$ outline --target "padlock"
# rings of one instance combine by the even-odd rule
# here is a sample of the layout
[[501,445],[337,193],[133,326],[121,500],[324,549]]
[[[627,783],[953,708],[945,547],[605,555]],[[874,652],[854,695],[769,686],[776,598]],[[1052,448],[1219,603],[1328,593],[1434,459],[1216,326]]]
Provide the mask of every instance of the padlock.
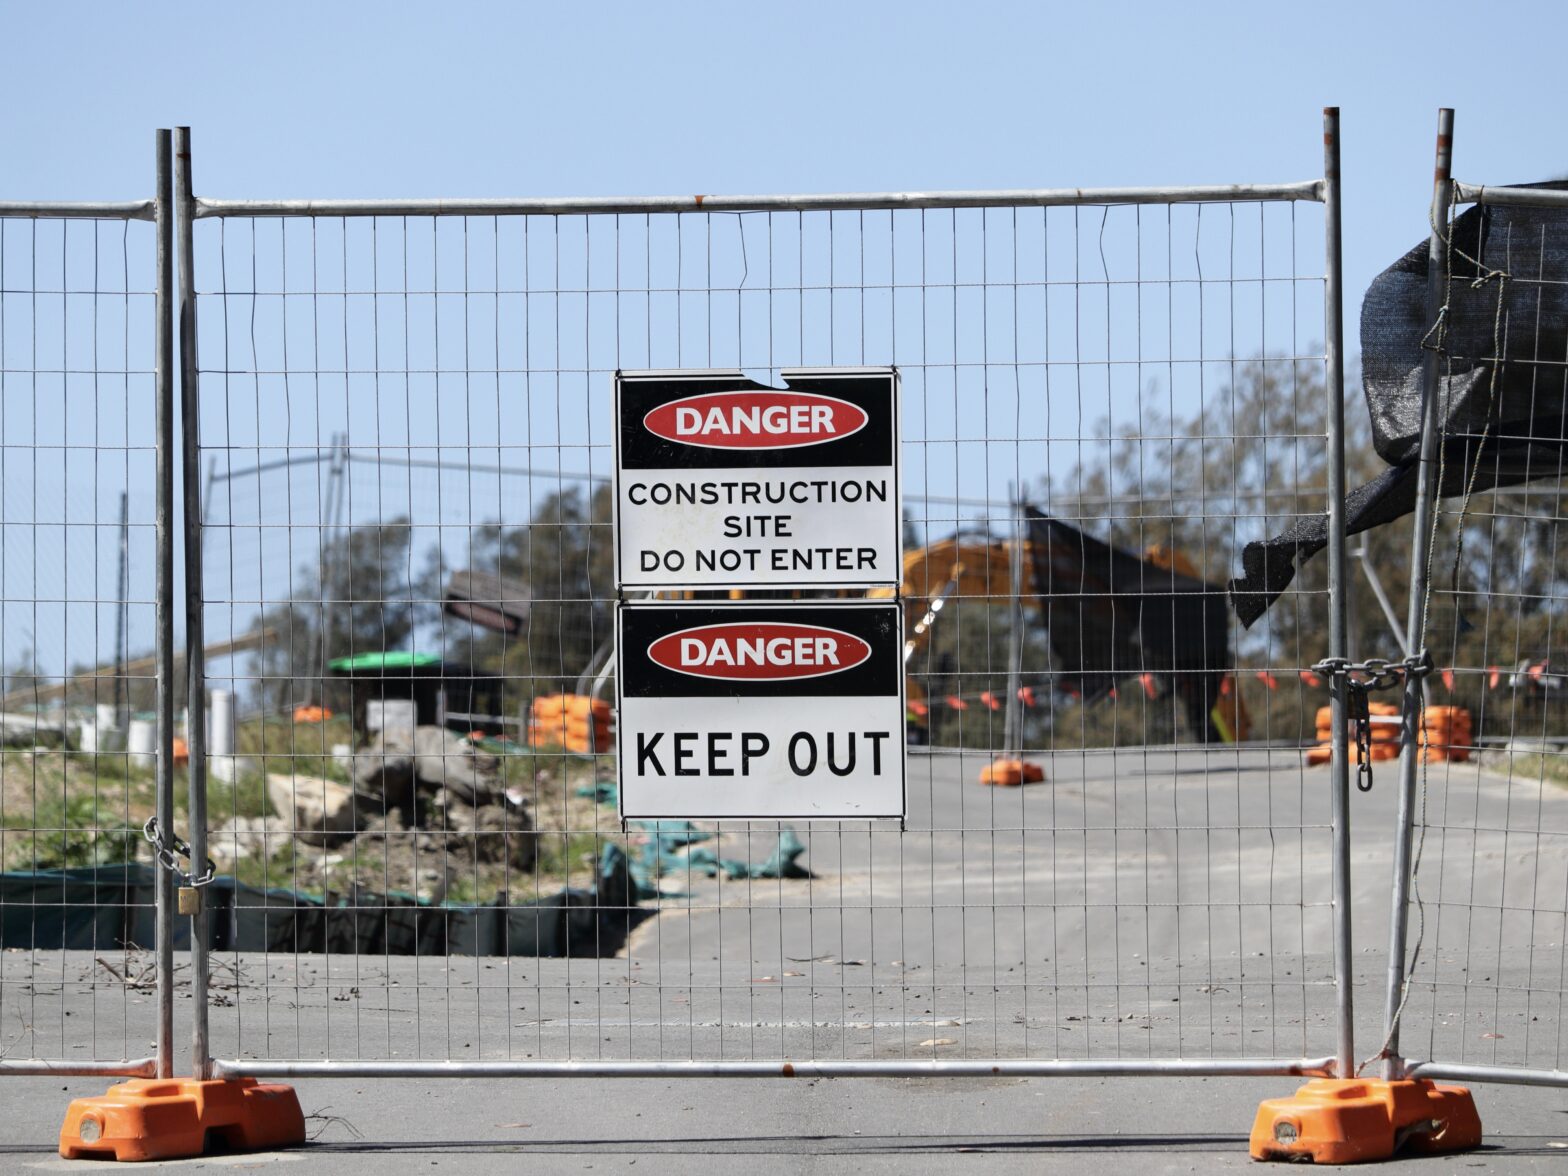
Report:
[[193,916],[199,914],[201,910],[201,897],[200,890],[193,886],[183,886],[178,888],[178,913],[183,916]]

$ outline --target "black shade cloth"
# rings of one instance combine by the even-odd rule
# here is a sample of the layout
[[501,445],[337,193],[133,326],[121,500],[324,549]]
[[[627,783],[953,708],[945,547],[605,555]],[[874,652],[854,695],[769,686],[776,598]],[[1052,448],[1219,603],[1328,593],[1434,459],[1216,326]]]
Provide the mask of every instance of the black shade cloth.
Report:
[[[1562,475],[1568,441],[1568,210],[1476,206],[1453,220],[1448,306],[1441,337],[1443,360],[1437,413],[1443,436],[1443,475],[1437,492],[1444,498],[1464,494],[1474,468],[1476,492]],[[1364,298],[1361,320],[1362,373],[1376,451],[1392,468],[1346,496],[1347,530],[1352,535],[1395,520],[1414,511],[1421,410],[1421,370],[1424,348],[1438,341],[1425,312],[1429,246],[1422,242],[1376,278]],[[1328,544],[1327,516],[1303,518],[1279,535],[1243,548],[1241,577],[1229,583],[1239,620],[1249,628],[1290,585],[1298,567]],[[1528,186],[1564,190],[1568,180]]]
[[1164,676],[1184,705],[1192,729],[1206,742],[1221,740],[1211,716],[1231,660],[1224,588],[1156,565],[1117,549],[1028,506],[1033,579],[1057,664],[1088,702],[1105,695],[1124,677],[1150,672]]
[[[653,912],[640,907],[624,851],[607,843],[601,857],[597,882],[592,889],[568,887],[549,895],[513,902],[503,895],[487,906],[434,904],[407,894],[377,894],[356,888],[329,900],[284,889],[259,889],[222,875],[206,886],[209,946],[214,951],[404,955],[484,955],[591,958],[615,956],[633,929]],[[6,950],[119,949],[154,944],[156,870],[143,864],[0,874],[0,947]],[[190,945],[190,920],[176,919],[174,948],[185,951]]]

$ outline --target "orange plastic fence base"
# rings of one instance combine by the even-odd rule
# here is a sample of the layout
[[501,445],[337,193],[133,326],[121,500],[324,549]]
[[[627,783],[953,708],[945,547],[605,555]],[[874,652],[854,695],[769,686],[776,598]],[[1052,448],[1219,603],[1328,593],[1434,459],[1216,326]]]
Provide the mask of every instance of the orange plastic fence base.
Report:
[[1293,1097],[1263,1101],[1251,1132],[1250,1153],[1253,1159],[1341,1164],[1388,1159],[1397,1152],[1425,1154],[1461,1151],[1480,1145],[1483,1127],[1468,1089],[1421,1080],[1315,1079],[1300,1087]]
[[255,1080],[136,1079],[111,1086],[105,1096],[77,1099],[70,1104],[61,1130],[59,1150],[62,1157],[146,1161],[201,1156],[209,1150],[247,1152],[302,1144],[305,1136],[303,1114],[292,1086],[259,1083]]
[[997,760],[981,771],[979,778],[980,784],[1003,786],[1019,786],[1024,784],[1044,781],[1044,772],[1038,765],[1018,760]]

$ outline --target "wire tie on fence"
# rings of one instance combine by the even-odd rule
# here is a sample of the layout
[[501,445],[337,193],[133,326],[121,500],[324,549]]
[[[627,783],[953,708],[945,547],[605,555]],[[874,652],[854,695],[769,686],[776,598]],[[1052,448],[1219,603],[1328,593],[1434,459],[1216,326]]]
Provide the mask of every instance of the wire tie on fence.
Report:
[[191,846],[177,835],[170,835],[166,842],[156,815],[149,817],[143,827],[144,838],[154,846],[155,858],[159,864],[176,875],[182,886],[193,888],[203,887],[211,883],[216,875],[216,863],[209,857],[205,860],[205,871],[200,875],[188,873],[181,868],[178,858],[191,859]]

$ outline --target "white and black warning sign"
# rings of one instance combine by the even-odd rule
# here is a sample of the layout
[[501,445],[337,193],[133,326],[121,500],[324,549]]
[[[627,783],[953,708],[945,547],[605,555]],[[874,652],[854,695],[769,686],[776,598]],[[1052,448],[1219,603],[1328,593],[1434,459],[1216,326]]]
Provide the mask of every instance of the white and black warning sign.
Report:
[[898,454],[898,376],[892,367],[784,370],[784,388],[767,387],[736,372],[621,372],[615,383],[617,583],[631,589],[726,587],[862,587],[896,584],[901,580]]
[[905,810],[905,752],[901,609],[892,601],[815,601],[772,604],[623,603],[618,610],[618,755],[620,810],[623,819],[828,819],[901,817]]

